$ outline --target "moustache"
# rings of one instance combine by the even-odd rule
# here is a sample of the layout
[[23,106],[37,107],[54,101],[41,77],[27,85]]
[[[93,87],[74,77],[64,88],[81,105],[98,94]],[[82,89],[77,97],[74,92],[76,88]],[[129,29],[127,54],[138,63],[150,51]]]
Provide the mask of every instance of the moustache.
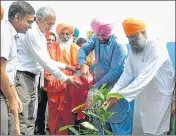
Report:
[[70,39],[68,38],[61,38],[62,43],[63,42],[66,42]]

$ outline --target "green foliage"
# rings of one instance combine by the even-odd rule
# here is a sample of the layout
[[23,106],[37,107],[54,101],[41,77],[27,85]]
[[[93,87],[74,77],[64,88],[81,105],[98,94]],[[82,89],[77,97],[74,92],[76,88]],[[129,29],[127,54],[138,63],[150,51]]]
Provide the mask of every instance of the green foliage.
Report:
[[70,132],[71,131],[76,135],[80,135],[80,133],[73,127],[69,127]]
[[87,104],[82,104],[77,106],[71,111],[73,112],[85,106]]
[[107,95],[109,96],[107,97],[114,97],[119,99],[123,98],[123,95],[122,95],[118,93],[111,93]]
[[66,126],[62,127],[58,130],[60,131],[58,132],[63,131],[69,128],[70,127],[74,126],[72,125],[68,125]]
[[82,125],[86,128],[97,131],[99,130],[93,126],[90,122],[84,121],[86,122],[81,123],[81,125]]
[[[84,129],[80,129],[79,130],[79,132],[75,129],[74,129],[72,125],[62,127],[62,128],[59,129],[62,130],[68,129],[72,131],[75,135],[100,135],[100,133],[96,127],[91,123],[94,123],[94,120],[99,123],[100,127],[101,125],[103,130],[104,131],[109,135],[113,135],[113,133],[108,130],[104,129],[105,122],[107,122],[110,117],[115,113],[111,112],[108,112],[106,106],[104,104],[105,100],[109,97],[123,98],[123,96],[122,95],[113,93],[114,94],[109,94],[110,88],[106,88],[106,84],[103,84],[94,97],[93,102],[94,103],[93,106],[88,109],[86,109],[82,112],[88,116],[89,120],[81,123],[79,124],[79,128],[82,126],[84,127]],[[81,108],[86,105],[84,104],[83,104],[76,107],[72,110],[72,112]]]
[[110,131],[106,129],[103,130],[109,135],[113,135],[114,134]]

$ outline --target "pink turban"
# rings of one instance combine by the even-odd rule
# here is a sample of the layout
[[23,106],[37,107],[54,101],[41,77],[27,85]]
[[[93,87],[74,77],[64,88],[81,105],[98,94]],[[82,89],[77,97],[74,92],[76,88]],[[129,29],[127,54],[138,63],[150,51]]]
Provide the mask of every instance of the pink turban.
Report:
[[104,34],[106,38],[109,38],[110,37],[112,33],[113,27],[111,24],[107,24],[99,21],[95,19],[93,19],[91,23],[91,27],[94,33],[96,34],[100,32],[100,33]]

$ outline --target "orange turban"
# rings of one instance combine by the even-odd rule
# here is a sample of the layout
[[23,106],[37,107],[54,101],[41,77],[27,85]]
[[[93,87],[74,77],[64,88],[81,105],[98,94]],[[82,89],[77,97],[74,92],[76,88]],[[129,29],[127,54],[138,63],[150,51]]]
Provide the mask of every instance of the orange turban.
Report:
[[124,32],[125,30],[126,35],[129,35],[134,34],[138,32],[143,31],[146,29],[146,25],[143,21],[139,20],[136,20],[132,18],[128,18],[124,20],[122,24],[123,26]]
[[70,33],[72,36],[74,32],[74,27],[67,24],[59,24],[58,26],[57,24],[56,31],[57,35],[58,34],[65,29],[67,29]]
[[4,10],[1,5],[1,13],[0,18],[2,21],[4,14]]

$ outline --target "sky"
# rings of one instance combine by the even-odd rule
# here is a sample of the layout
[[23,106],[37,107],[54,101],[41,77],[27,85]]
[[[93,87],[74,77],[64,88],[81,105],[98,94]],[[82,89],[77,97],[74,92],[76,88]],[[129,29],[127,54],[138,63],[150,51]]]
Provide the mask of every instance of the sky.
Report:
[[[43,6],[50,6],[55,11],[56,15],[56,22],[52,30],[55,33],[56,26],[60,23],[67,23],[76,26],[80,31],[80,37],[86,38],[86,32],[91,29],[90,25],[91,21],[95,18],[99,19],[105,22],[114,24],[114,32],[123,43],[128,43],[128,42],[122,27],[122,23],[126,18],[131,17],[143,20],[147,26],[147,32],[150,38],[158,38],[162,39],[167,42],[175,42],[175,1],[27,1],[32,5],[36,11]],[[12,1],[1,1],[1,3],[4,8],[5,12],[4,16],[4,20],[7,20],[8,9]]]

